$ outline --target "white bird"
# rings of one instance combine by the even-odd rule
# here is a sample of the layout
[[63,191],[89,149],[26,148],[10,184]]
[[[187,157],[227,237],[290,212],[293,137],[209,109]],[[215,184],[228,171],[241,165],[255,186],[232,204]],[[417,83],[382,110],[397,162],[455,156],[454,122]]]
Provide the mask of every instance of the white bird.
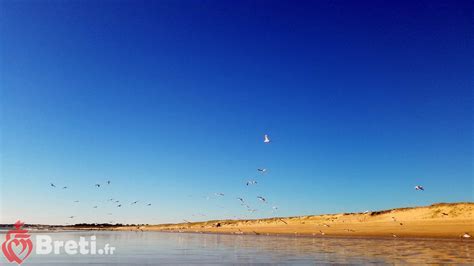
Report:
[[257,198],[263,202],[266,202],[266,199],[264,197],[258,196]]
[[239,197],[236,198],[241,201],[243,203],[244,203],[244,199]]
[[72,219],[76,216],[71,216],[68,218]]
[[67,189],[69,187],[65,186],[61,189]]
[[470,237],[472,236],[467,233],[463,233],[465,234],[461,236],[464,238],[472,238]]
[[417,185],[416,187],[415,185],[415,190],[419,190],[424,191],[424,190],[423,186],[419,185]]
[[118,205],[116,206],[118,207],[122,207],[122,205],[120,204]]
[[257,171],[263,174],[265,174],[267,171],[267,169],[265,168],[258,168]]
[[96,187],[100,187],[102,185],[98,184],[95,184]]
[[93,208],[98,208],[98,206],[94,206]]
[[268,143],[272,142],[271,141],[268,135],[266,133],[264,136],[264,143],[268,144]]
[[271,208],[275,211],[278,210],[278,207],[274,206]]
[[153,204],[149,203],[148,202],[147,206],[151,206]]
[[74,203],[79,203],[79,200],[75,200],[77,201],[74,201]]
[[56,186],[52,183],[50,183],[50,186],[55,188]]
[[252,181],[247,181],[246,184],[247,186],[257,184],[257,181],[251,180]]
[[216,196],[224,196],[224,193],[215,193]]
[[130,204],[132,205],[139,203],[137,202],[139,201],[135,201]]

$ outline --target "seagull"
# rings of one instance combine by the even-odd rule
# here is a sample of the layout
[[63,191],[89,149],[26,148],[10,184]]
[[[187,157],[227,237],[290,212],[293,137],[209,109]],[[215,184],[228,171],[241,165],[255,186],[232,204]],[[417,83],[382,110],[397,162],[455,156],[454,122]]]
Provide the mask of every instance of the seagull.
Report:
[[267,169],[265,168],[258,168],[257,171],[263,174],[265,174],[267,171]]
[[272,207],[273,211],[277,211],[278,209],[278,207],[274,206]]
[[74,203],[79,203],[79,200],[75,200]]
[[139,202],[137,201],[135,201],[130,204],[133,205]]
[[108,199],[108,201],[115,201],[113,200],[115,199],[112,198]]
[[253,181],[247,181],[246,184],[247,186],[257,184],[257,181],[251,180]]
[[55,188],[56,186],[52,183],[50,183],[50,186]]
[[260,196],[256,197],[263,202],[266,202],[266,199]]
[[107,184],[110,185],[111,183],[110,179],[109,181],[108,179]]
[[121,201],[117,200],[116,199],[115,203],[119,203]]
[[461,236],[464,238],[471,238],[471,235],[467,234],[469,233],[465,233]]
[[151,206],[153,204],[149,203],[148,202],[147,206]]
[[272,142],[271,141],[268,135],[266,133],[264,136],[264,143],[268,144],[268,143]]
[[76,216],[72,216],[68,217],[68,218],[72,219]]
[[236,198],[241,201],[243,203],[244,203],[244,199],[239,197]]
[[419,190],[424,191],[424,190],[423,186],[419,185],[417,185],[416,187],[415,185],[415,190]]
[[222,193],[215,193],[216,196],[224,196],[224,194]]
[[117,206],[117,207],[121,207],[123,205],[120,204],[118,205]]
[[61,189],[67,189],[69,187],[65,186]]
[[95,184],[96,187],[100,187],[102,185],[98,184]]
[[98,206],[94,206],[93,208],[98,208]]

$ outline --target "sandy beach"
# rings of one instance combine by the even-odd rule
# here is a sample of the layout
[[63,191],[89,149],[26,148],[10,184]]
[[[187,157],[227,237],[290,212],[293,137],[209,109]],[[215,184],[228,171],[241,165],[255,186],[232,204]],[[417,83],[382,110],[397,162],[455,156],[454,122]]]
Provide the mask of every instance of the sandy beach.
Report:
[[474,236],[474,203],[470,202],[461,203],[440,203],[422,207],[412,207],[360,213],[347,213],[292,217],[286,217],[250,220],[216,220],[212,221],[140,226],[127,226],[114,228],[111,230],[129,230],[209,233],[278,235],[325,236],[394,237],[454,238],[460,238],[465,232]]

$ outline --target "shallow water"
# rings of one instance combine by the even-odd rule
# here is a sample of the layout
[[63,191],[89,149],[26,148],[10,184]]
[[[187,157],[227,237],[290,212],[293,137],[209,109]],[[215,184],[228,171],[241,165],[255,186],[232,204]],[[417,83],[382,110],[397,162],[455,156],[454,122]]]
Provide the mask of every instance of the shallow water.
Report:
[[[171,264],[264,263],[310,264],[339,263],[359,264],[364,263],[396,264],[410,263],[417,264],[421,263],[474,264],[474,240],[405,239],[399,238],[395,239],[308,237],[203,234],[183,233],[139,232],[117,232],[97,231],[95,232],[64,232],[32,233],[32,238],[34,249],[23,265],[36,264],[50,265],[55,264],[59,265],[84,264],[107,265],[118,264],[129,265],[133,264],[140,265],[166,263]],[[54,240],[78,240],[82,236],[89,240],[92,235],[96,236],[97,249],[102,248],[107,243],[116,248],[114,255],[67,255],[62,249],[60,254],[39,255],[35,253],[36,246],[36,237],[41,234],[47,234]],[[5,238],[5,234],[0,234],[1,243]],[[2,256],[0,264],[7,262]]]

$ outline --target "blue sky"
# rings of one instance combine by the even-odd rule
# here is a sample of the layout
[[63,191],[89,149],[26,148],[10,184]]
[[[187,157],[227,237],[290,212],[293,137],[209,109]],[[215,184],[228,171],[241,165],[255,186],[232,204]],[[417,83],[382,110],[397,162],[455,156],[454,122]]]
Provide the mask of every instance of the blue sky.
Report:
[[[1,168],[0,223],[11,223],[21,219],[29,223],[102,222],[153,223],[220,218],[279,216],[361,211],[444,202],[473,201],[472,74],[472,4],[467,1],[418,1],[414,3],[398,3],[331,1],[302,2],[297,5],[286,1],[1,1]],[[250,215],[235,197],[243,197],[256,212]],[[107,198],[117,198],[125,206],[119,210]],[[268,146],[262,142],[265,132],[275,141]],[[267,176],[257,176],[258,167],[269,168]],[[247,188],[244,182],[254,178],[260,183]],[[261,194],[270,202],[264,205],[255,198]],[[426,187],[425,192],[416,192],[413,187],[420,184]],[[136,199],[140,201],[134,208],[129,204]],[[215,192],[225,193],[224,197],[214,197]],[[279,206],[277,213],[271,213],[272,206]],[[54,189],[49,186],[51,181],[59,187]]]

